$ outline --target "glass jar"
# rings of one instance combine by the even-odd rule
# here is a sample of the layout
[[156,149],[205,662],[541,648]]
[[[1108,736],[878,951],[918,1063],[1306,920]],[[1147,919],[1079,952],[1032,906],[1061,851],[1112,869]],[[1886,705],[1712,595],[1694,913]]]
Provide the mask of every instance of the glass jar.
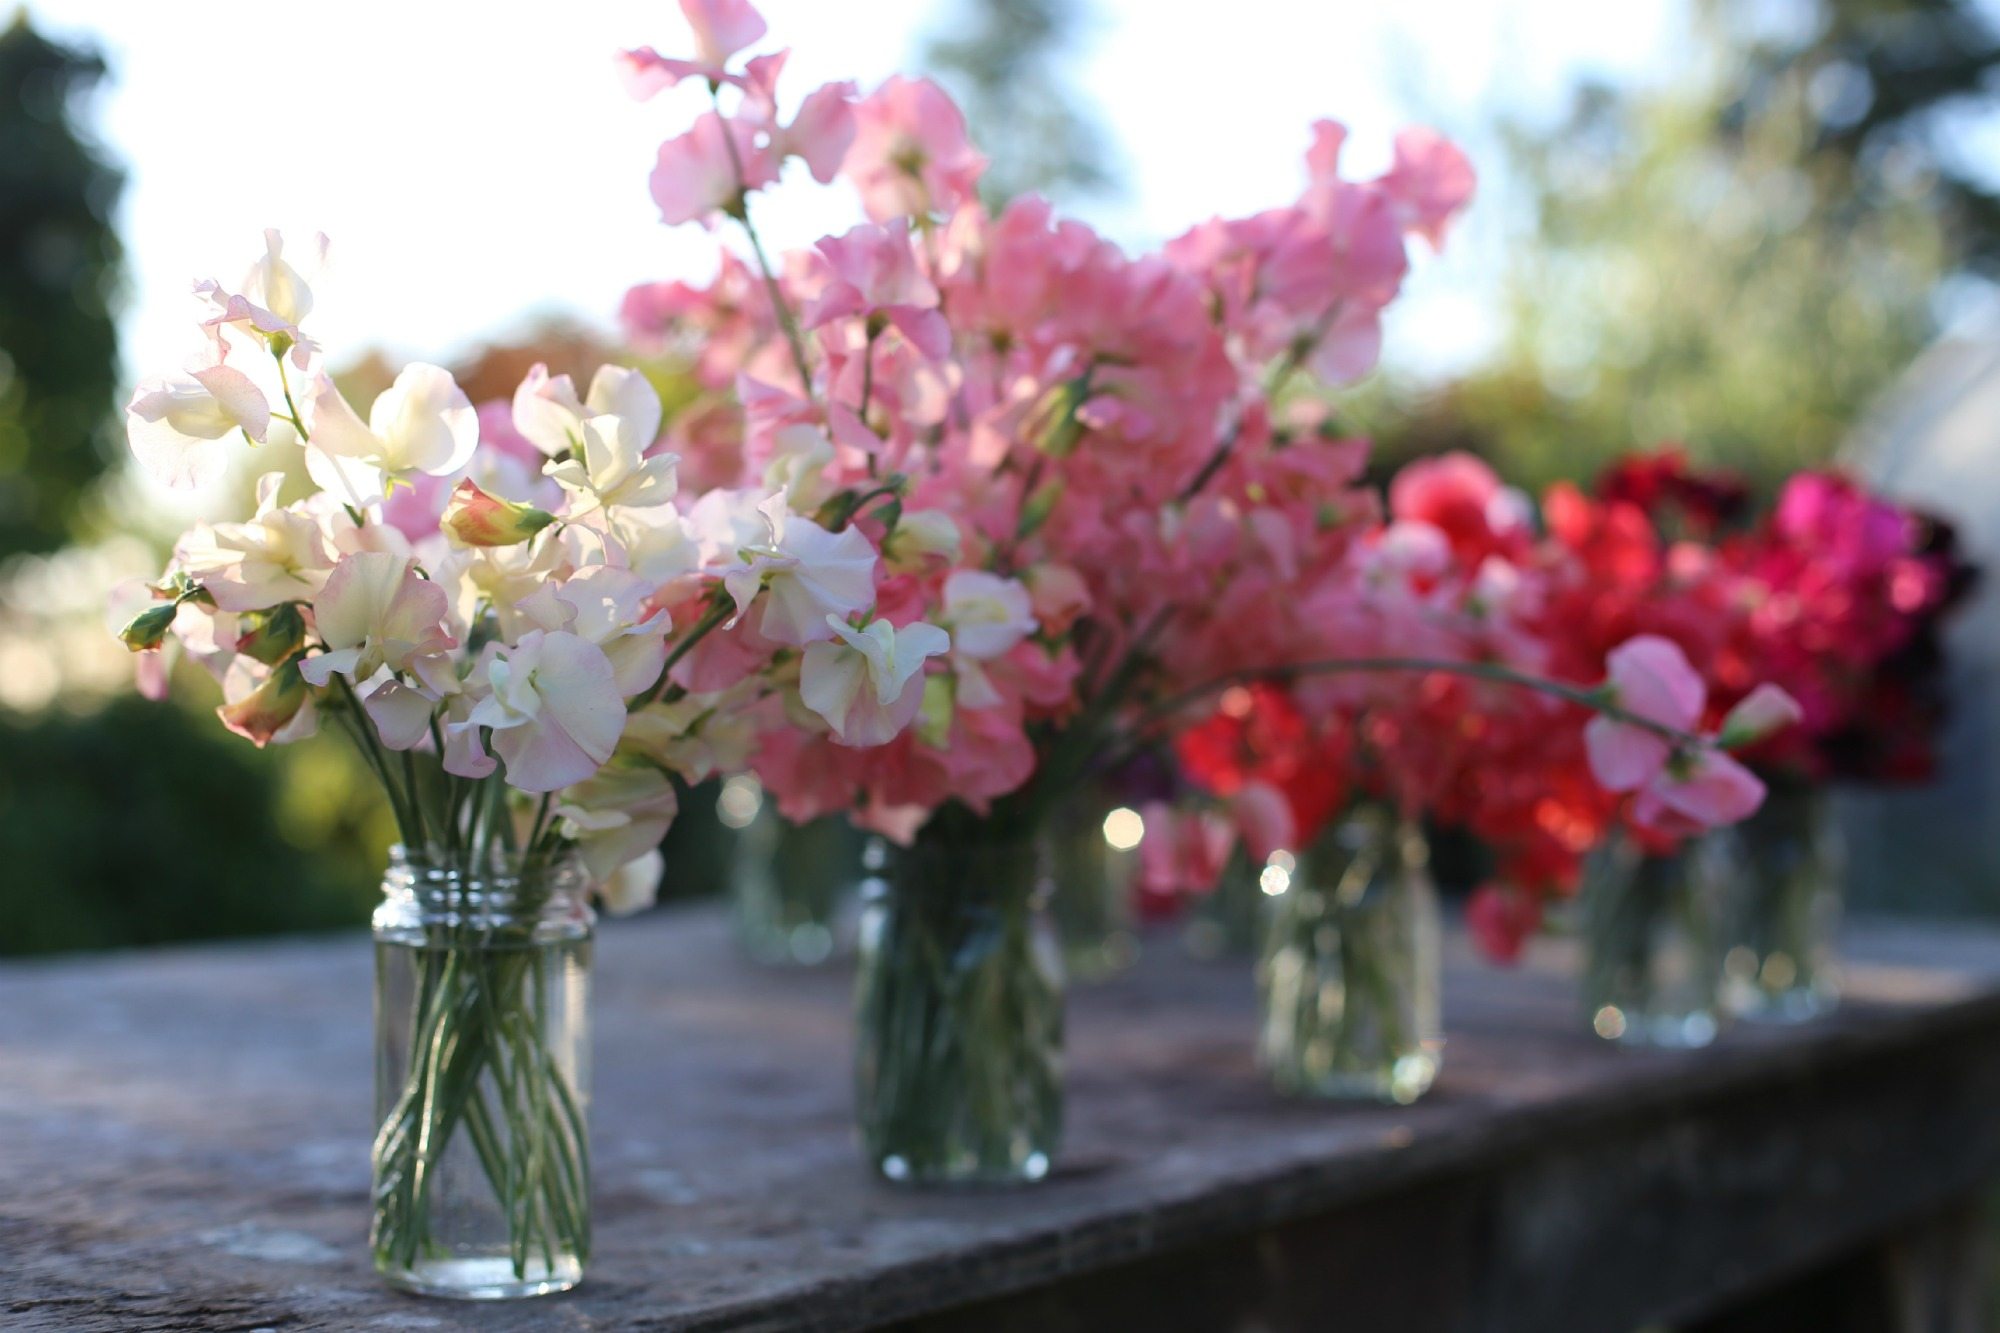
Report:
[[935,1185],[1024,1183],[1041,1179],[1050,1171],[1060,1141],[1063,1107],[1060,1061],[1064,1022],[1060,947],[1046,915],[1045,849],[1033,840],[944,837],[925,830],[912,848],[893,850],[884,877],[869,882],[862,923],[857,991],[856,1105],[860,1136],[868,1160],[884,1178],[899,1183]]
[[1724,1003],[1731,1015],[1759,1021],[1801,1022],[1832,1010],[1838,999],[1837,935],[1843,904],[1845,849],[1826,791],[1798,784],[1772,785],[1764,804],[1749,820],[1715,834],[1725,883],[1725,915],[1722,954]]
[[852,904],[863,873],[863,854],[867,839],[845,819],[833,815],[800,826],[783,819],[754,778],[739,776],[727,780],[717,802],[718,820],[736,832],[730,863],[730,890],[738,942],[749,957],[765,965],[814,965],[829,961],[852,936]]
[[1260,886],[1270,908],[1264,950],[1258,969],[1262,1014],[1259,1060],[1281,1092],[1322,1098],[1410,1103],[1435,1081],[1441,1059],[1439,919],[1425,841],[1416,826],[1372,803],[1358,808],[1329,828],[1308,852],[1295,858],[1280,852],[1261,871]]
[[1052,887],[1049,907],[1061,943],[1066,975],[1077,980],[1099,980],[1133,965],[1138,955],[1138,941],[1133,926],[1132,899],[1137,835],[1128,825],[1143,826],[1135,812],[1098,802],[1082,801],[1073,812],[1056,815],[1047,836]]
[[423,1295],[502,1300],[568,1289],[580,1280],[590,1249],[588,1133],[588,987],[593,931],[586,877],[574,857],[471,867],[394,848],[373,922],[376,959],[376,1106],[379,1129],[373,1148],[371,1244],[377,1269],[391,1285]]
[[1261,957],[1267,945],[1266,930],[1269,903],[1261,884],[1264,867],[1256,862],[1240,843],[1229,854],[1212,890],[1196,898],[1181,939],[1188,954],[1201,960],[1229,957],[1255,960]]
[[1582,996],[1585,1015],[1597,1036],[1629,1044],[1684,1048],[1705,1046],[1715,1039],[1723,1017],[1719,1002],[1721,901],[1715,842],[1698,838],[1669,853],[1650,853],[1624,834],[1614,834],[1590,857],[1581,898]]

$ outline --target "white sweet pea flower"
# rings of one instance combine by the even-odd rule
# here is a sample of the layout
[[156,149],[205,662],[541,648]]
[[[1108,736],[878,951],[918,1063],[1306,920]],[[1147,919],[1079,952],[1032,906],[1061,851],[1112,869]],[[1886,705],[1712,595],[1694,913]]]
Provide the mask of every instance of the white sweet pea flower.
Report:
[[316,483],[358,507],[379,505],[393,482],[416,472],[442,477],[463,470],[478,446],[479,432],[476,410],[448,372],[434,365],[412,362],[375,401],[365,424],[326,374],[316,375],[308,392],[311,431],[307,449],[308,471]]
[[808,423],[794,423],[779,428],[772,437],[773,455],[765,469],[763,480],[767,489],[782,492],[790,509],[810,512],[830,498],[833,488],[824,475],[836,457],[833,444],[824,431]]
[[743,705],[756,696],[756,682],[748,679],[732,690],[713,694],[691,694],[672,701],[651,704],[630,716],[620,745],[695,784],[718,774],[743,770],[755,745],[757,726]]
[[621,866],[608,878],[598,885],[598,894],[607,912],[615,916],[631,914],[651,907],[656,900],[664,869],[664,857],[657,848]]
[[507,765],[506,782],[517,789],[533,793],[552,792],[587,780],[613,755],[627,716],[610,660],[599,647],[572,633],[532,630],[513,645],[492,645],[465,684],[471,707],[454,713],[444,767],[458,776],[484,777],[495,768],[478,739],[481,728],[491,729],[493,749]]
[[341,558],[312,604],[317,634],[328,651],[310,656],[301,664],[301,674],[314,686],[325,686],[336,672],[357,681],[367,681],[383,670],[413,674],[441,689],[448,684],[452,669],[448,653],[457,643],[444,624],[449,602],[443,589],[418,575],[411,561],[383,552],[361,552]]
[[614,365],[602,366],[594,375],[587,395],[580,400],[569,375],[549,376],[546,365],[537,362],[517,389],[512,402],[514,428],[550,458],[581,452],[584,446],[583,423],[592,416],[612,416],[625,423],[640,455],[657,440],[663,412],[656,392],[642,372]]
[[897,628],[880,618],[858,631],[831,614],[826,619],[837,639],[813,644],[805,650],[799,687],[801,702],[827,722],[841,744],[860,747],[882,745],[895,738],[915,718],[925,693],[922,675],[926,659],[949,652],[952,638],[938,627],[920,622]]
[[668,774],[639,754],[632,754],[622,742],[610,762],[592,776],[561,791],[554,807],[563,834],[577,843],[586,868],[595,882],[606,882],[622,866],[657,848],[678,812],[677,794]]
[[227,462],[226,438],[239,428],[253,440],[264,440],[272,413],[264,393],[242,372],[219,362],[194,368],[187,376],[142,380],[126,408],[127,437],[135,458],[153,478],[175,488],[195,488],[219,477]]
[[544,471],[572,496],[573,516],[598,508],[644,508],[670,503],[677,491],[678,455],[664,452],[647,458],[644,452],[652,440],[640,443],[641,433],[622,417],[604,415],[587,417],[581,424],[582,454],[549,464]]
[[1028,590],[1021,582],[974,569],[958,569],[948,576],[944,588],[941,620],[948,628],[952,642],[951,663],[958,682],[956,703],[970,709],[990,708],[1002,701],[985,673],[984,664],[1002,657],[1038,628]]
[[335,561],[318,518],[302,510],[280,507],[276,501],[284,477],[272,472],[258,479],[258,505],[253,519],[244,523],[198,523],[176,546],[175,565],[203,587],[220,610],[238,612],[261,610],[284,602],[313,599],[324,585]]
[[735,554],[739,563],[725,570],[722,580],[741,616],[762,588],[763,599],[757,630],[773,641],[801,647],[828,638],[827,624],[841,620],[873,604],[876,552],[866,536],[851,527],[835,533],[789,510],[782,495],[771,496],[757,509],[767,526],[761,542],[743,545]]
[[[278,229],[265,229],[266,252],[251,267],[244,281],[242,294],[249,300],[269,310],[294,328],[300,325],[313,308],[313,295],[305,276],[283,257],[284,238]],[[312,243],[314,270],[324,265],[328,245],[327,236],[316,233]]]

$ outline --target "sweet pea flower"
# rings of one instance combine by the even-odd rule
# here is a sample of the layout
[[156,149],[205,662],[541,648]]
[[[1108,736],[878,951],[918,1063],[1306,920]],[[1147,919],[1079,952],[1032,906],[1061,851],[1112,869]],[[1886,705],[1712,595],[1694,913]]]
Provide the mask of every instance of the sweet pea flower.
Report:
[[688,131],[662,143],[649,184],[665,225],[678,225],[695,220],[711,226],[717,213],[739,213],[746,195],[778,179],[778,161],[768,146],[759,143],[755,125],[708,111],[698,118]]
[[590,777],[561,791],[553,808],[563,834],[576,841],[587,871],[599,884],[610,880],[619,868],[656,849],[679,811],[676,790],[668,774],[641,755],[631,754],[622,742],[610,761]]
[[327,651],[305,658],[300,673],[314,686],[326,686],[336,672],[356,681],[366,681],[382,670],[413,674],[431,684],[451,674],[448,653],[458,642],[443,625],[450,606],[444,589],[419,575],[412,561],[381,552],[361,552],[343,557],[335,566],[313,604],[315,627]]
[[879,224],[900,217],[948,214],[973,197],[986,160],[971,147],[962,112],[943,89],[930,80],[892,76],[854,108],[856,134],[841,169],[858,187],[869,219]]
[[550,376],[544,363],[534,364],[512,398],[512,420],[516,431],[549,458],[580,454],[586,449],[585,422],[592,417],[614,418],[613,441],[620,456],[641,457],[657,442],[663,413],[657,392],[642,371],[606,364],[594,374],[586,396],[579,400],[569,375]]
[[[298,327],[312,308],[312,293],[302,273],[283,258],[283,238],[279,230],[267,229],[264,234],[266,252],[248,271],[239,293],[228,292],[213,279],[196,283],[195,294],[209,303],[214,312],[200,324],[222,349],[224,331],[232,328],[261,343],[278,356],[289,353],[295,365],[304,371],[317,347]],[[327,239],[323,234],[315,236],[315,268],[324,263]]]
[[958,681],[957,703],[969,709],[995,707],[1003,700],[985,673],[985,664],[1004,656],[1037,628],[1028,590],[1020,582],[979,570],[961,569],[953,571],[945,581],[941,619],[950,636],[952,667]]
[[628,915],[650,908],[655,902],[664,871],[664,856],[657,848],[621,866],[608,878],[598,884],[598,895],[606,911],[615,916]]
[[455,743],[447,746],[445,768],[458,776],[485,777],[495,770],[494,760],[484,752],[480,730],[490,728],[492,748],[507,765],[506,780],[514,788],[531,793],[552,792],[587,780],[613,755],[627,716],[612,664],[601,648],[570,632],[531,630],[512,645],[492,645],[465,684],[472,705],[447,725]]
[[840,170],[856,135],[856,124],[853,108],[857,87],[851,80],[825,84],[807,95],[790,123],[773,135],[773,150],[785,157],[797,156],[804,161],[814,179],[822,184],[829,183]]
[[272,415],[265,395],[245,374],[218,361],[195,368],[187,376],[141,380],[126,408],[127,439],[137,462],[157,480],[176,488],[194,488],[216,480],[227,464],[226,438],[239,428],[252,440],[263,441]]
[[1404,227],[1424,237],[1434,250],[1441,249],[1450,220],[1470,202],[1476,183],[1475,169],[1462,151],[1436,131],[1422,127],[1409,127],[1396,134],[1392,169],[1377,182],[1395,202]]
[[880,746],[897,737],[915,718],[925,694],[922,676],[926,659],[949,652],[952,638],[941,628],[920,622],[898,628],[879,618],[858,631],[836,615],[827,615],[826,622],[837,639],[812,644],[805,650],[799,686],[801,701],[830,725],[840,743],[850,746]]
[[763,600],[757,627],[760,633],[778,643],[801,646],[828,638],[827,622],[854,614],[873,603],[876,550],[862,533],[851,527],[835,533],[788,509],[781,494],[765,500],[756,511],[766,530],[762,541],[743,544],[731,554],[737,562],[723,576],[724,587],[735,602],[739,619],[762,590]]
[[827,281],[802,318],[807,329],[817,329],[844,317],[866,317],[872,330],[880,323],[896,329],[930,361],[941,361],[950,350],[951,330],[938,310],[939,292],[918,266],[909,238],[907,219],[897,218],[887,225],[863,224],[840,236],[823,238],[816,247],[827,268]]
[[519,604],[518,610],[541,629],[569,631],[600,648],[612,663],[620,694],[628,698],[650,687],[657,678],[668,655],[664,636],[670,627],[670,614],[651,605],[655,585],[632,571],[599,565],[581,569],[559,585],[546,584]]
[[544,470],[570,494],[572,516],[598,508],[646,508],[671,501],[678,484],[676,469],[680,464],[680,454],[645,454],[660,431],[660,400],[653,398],[651,416],[587,416],[582,423],[582,451],[559,462],[551,462]]
[[380,505],[392,483],[417,472],[442,477],[462,470],[470,460],[479,442],[478,413],[447,371],[434,365],[412,362],[377,399],[365,424],[325,373],[316,376],[309,391],[311,433],[307,450],[308,471],[317,483],[359,507]]
[[[1689,735],[1697,727],[1706,699],[1706,685],[1676,644],[1657,635],[1641,635],[1622,644],[1607,655],[1607,699],[1633,715]],[[1664,769],[1675,748],[1668,738],[1645,727],[1600,714],[1586,725],[1585,736],[1591,766],[1601,784],[1611,791],[1630,791],[1645,785]]]
[[1541,925],[1541,911],[1538,899],[1501,884],[1488,882],[1478,886],[1470,896],[1465,911],[1467,929],[1482,952],[1496,962],[1511,963],[1519,959],[1528,940]]
[[764,19],[747,0],[680,0],[680,7],[695,38],[696,57],[693,61],[662,57],[650,46],[620,52],[616,64],[630,94],[638,100],[645,100],[685,79],[702,78],[713,84],[735,81],[726,68],[728,59],[762,39],[768,30]]
[[309,514],[277,505],[277,496],[285,478],[279,472],[261,476],[257,485],[258,504],[253,518],[247,523],[197,524],[176,547],[176,565],[204,589],[217,608],[233,612],[256,611],[289,601],[309,600],[318,594],[335,562],[319,522]]
[[[1641,823],[1674,833],[1737,822],[1757,810],[1766,788],[1748,769],[1707,741],[1684,748],[1646,727],[1601,715],[1586,725],[1585,738],[1590,766],[1600,784],[1610,791],[1637,791],[1633,816]],[[1659,636],[1641,635],[1625,642],[1608,654],[1606,691],[1609,702],[1636,716],[1685,734],[1694,734],[1706,702],[1706,686],[1677,645]],[[1765,691],[1751,711],[1751,724],[1780,724],[1790,713],[1788,696]]]

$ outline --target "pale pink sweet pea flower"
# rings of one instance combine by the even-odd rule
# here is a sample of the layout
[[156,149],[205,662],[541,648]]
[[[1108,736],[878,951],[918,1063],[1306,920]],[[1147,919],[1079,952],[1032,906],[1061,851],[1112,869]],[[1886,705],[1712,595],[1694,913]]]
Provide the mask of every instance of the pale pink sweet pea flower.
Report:
[[762,39],[768,30],[764,19],[747,0],[680,0],[680,7],[695,38],[696,57],[693,61],[662,57],[650,46],[619,52],[617,66],[629,92],[642,101],[686,78],[702,78],[716,84],[733,81],[726,69],[728,59]]
[[986,160],[970,145],[962,112],[943,89],[930,80],[892,76],[854,108],[856,130],[842,169],[859,189],[867,215],[878,224],[898,217],[949,214],[973,197]]
[[773,134],[773,147],[781,156],[802,158],[815,181],[828,184],[840,170],[857,132],[853,106],[857,91],[856,85],[849,80],[822,85],[804,99],[789,125]]
[[662,143],[650,181],[651,194],[667,226],[697,221],[712,225],[716,212],[736,210],[745,194],[776,181],[779,164],[768,146],[758,143],[757,127],[747,121],[728,119],[713,111],[701,115],[688,131]]
[[803,315],[805,326],[811,330],[848,317],[878,318],[898,331],[930,361],[941,361],[950,351],[951,331],[938,307],[939,292],[919,267],[910,242],[907,220],[899,218],[886,225],[862,224],[840,236],[823,238],[816,247],[827,268],[827,281]]
[[547,584],[517,605],[520,612],[539,629],[569,631],[601,648],[612,663],[620,694],[629,698],[650,687],[659,675],[668,653],[664,638],[672,623],[668,612],[651,604],[656,585],[630,570],[595,564],[578,571],[559,584]]
[[300,510],[279,506],[276,500],[284,479],[281,473],[269,473],[258,479],[258,506],[252,519],[244,523],[198,523],[176,546],[175,565],[200,584],[220,610],[239,612],[260,610],[288,601],[309,600],[320,591],[335,561],[317,518]]
[[1409,127],[1395,137],[1393,166],[1377,183],[1393,198],[1404,227],[1424,237],[1434,249],[1441,249],[1450,220],[1469,203],[1477,183],[1474,168],[1464,153],[1436,131],[1422,127]]
[[606,912],[614,916],[629,915],[653,907],[664,872],[664,856],[657,847],[621,865],[607,878],[597,884],[597,895]]
[[842,745],[877,746],[892,740],[913,721],[922,703],[924,661],[950,650],[951,637],[941,628],[920,622],[897,628],[880,619],[857,631],[838,616],[828,615],[825,620],[837,639],[810,645],[804,655],[799,687],[801,702],[827,722]]
[[365,424],[325,373],[316,376],[309,391],[311,422],[307,454],[308,472],[319,485],[359,507],[379,506],[392,483],[415,473],[443,476],[458,472],[468,464],[480,440],[477,412],[448,372],[434,365],[412,362],[374,402]]
[[506,782],[529,793],[551,792],[585,781],[612,757],[627,715],[611,661],[599,647],[572,633],[532,630],[513,645],[492,645],[465,685],[473,705],[449,724],[455,743],[447,746],[445,768],[459,776],[484,777],[495,768],[478,741],[480,728],[491,729],[493,750],[507,765]]
[[1743,820],[1758,810],[1766,794],[1765,784],[1740,762],[1716,749],[1705,747],[1675,755],[1636,795],[1632,816],[1640,823],[1667,833],[1690,835]]
[[255,441],[264,440],[272,412],[264,393],[242,372],[219,362],[194,368],[187,377],[150,378],[139,383],[126,409],[127,437],[136,461],[155,479],[175,488],[194,488],[215,480],[227,464],[226,438],[239,429]]
[[[647,508],[669,503],[676,493],[678,456],[671,453],[647,454],[658,438],[662,412],[657,393],[642,373],[608,365],[597,373],[583,407],[594,413],[583,418],[578,427],[580,446],[566,459],[548,464],[544,471],[572,496],[572,517],[601,507]],[[540,405],[551,416],[563,406],[551,398]]]
[[[1607,658],[1609,700],[1629,713],[1683,733],[1692,733],[1699,721],[1706,698],[1706,686],[1678,646],[1659,636],[1640,635],[1616,647]],[[1642,787],[1663,771],[1675,748],[1665,736],[1641,726],[1600,715],[1586,724],[1585,735],[1590,765],[1600,784],[1610,791],[1629,791]]]
[[865,535],[851,527],[835,533],[788,509],[781,494],[767,498],[755,511],[765,525],[761,542],[742,541],[727,555],[734,563],[723,575],[723,584],[742,616],[762,589],[762,610],[756,626],[762,635],[781,644],[801,646],[829,638],[828,619],[848,617],[873,603],[876,551]]
[[[295,365],[304,371],[317,347],[298,327],[312,308],[312,293],[304,275],[283,257],[283,236],[275,228],[264,231],[266,253],[249,267],[240,292],[229,292],[213,279],[196,283],[194,294],[208,302],[214,312],[200,324],[221,351],[226,330],[235,329],[274,351],[288,351]],[[324,265],[328,238],[321,234],[314,237],[314,269]]]
[[413,674],[428,681],[450,675],[448,652],[458,644],[444,624],[450,607],[444,589],[417,574],[413,561],[382,552],[359,552],[341,558],[312,604],[317,635],[328,650],[305,659],[300,671],[315,686],[326,686],[335,672],[363,682],[382,670]]

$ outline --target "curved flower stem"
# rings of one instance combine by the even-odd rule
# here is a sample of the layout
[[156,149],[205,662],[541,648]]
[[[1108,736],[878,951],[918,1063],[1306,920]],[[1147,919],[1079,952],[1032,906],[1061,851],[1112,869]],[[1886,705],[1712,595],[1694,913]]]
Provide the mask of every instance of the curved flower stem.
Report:
[[751,246],[776,318],[786,338],[804,395],[810,399],[813,393],[810,367],[798,321],[780,286],[759,234],[750,218],[748,199],[750,189],[744,164],[731,129],[733,123],[722,113],[718,87],[711,82],[710,94],[720,126],[720,131],[737,183],[738,191],[736,203],[728,211],[740,224]]

